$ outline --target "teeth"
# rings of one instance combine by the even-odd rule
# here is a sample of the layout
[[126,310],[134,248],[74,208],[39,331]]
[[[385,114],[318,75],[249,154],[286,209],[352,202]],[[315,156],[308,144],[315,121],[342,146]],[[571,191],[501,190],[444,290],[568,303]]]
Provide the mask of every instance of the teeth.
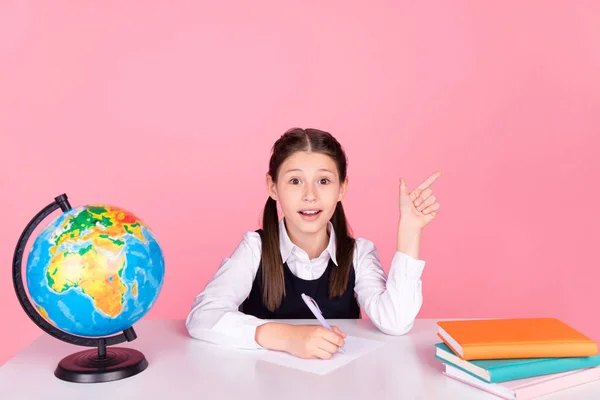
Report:
[[316,214],[320,211],[301,211],[301,213],[306,214],[313,215],[311,214]]

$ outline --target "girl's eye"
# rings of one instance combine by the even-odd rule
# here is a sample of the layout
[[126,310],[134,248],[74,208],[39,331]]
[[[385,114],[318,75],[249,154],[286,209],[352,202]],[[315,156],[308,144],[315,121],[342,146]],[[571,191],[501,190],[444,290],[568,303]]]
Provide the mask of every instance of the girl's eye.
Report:
[[328,184],[330,182],[328,178],[322,178],[320,181],[321,184]]
[[290,183],[295,184],[293,185],[299,184],[299,180],[296,178],[292,178],[290,181]]

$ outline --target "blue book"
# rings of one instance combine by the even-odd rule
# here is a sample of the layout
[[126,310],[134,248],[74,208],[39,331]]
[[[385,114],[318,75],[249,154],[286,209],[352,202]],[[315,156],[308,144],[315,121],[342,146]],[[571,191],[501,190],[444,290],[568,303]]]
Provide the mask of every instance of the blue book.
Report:
[[437,343],[435,357],[445,363],[460,369],[469,374],[486,382],[493,383],[501,382],[569,371],[586,368],[595,367],[600,365],[600,355],[583,357],[545,358],[526,358],[471,360],[464,360],[455,355],[453,351],[444,343]]

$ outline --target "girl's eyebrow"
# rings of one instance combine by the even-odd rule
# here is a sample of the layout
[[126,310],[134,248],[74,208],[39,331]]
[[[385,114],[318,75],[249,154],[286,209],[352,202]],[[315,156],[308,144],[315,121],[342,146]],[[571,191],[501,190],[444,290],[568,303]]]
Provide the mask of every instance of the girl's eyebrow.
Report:
[[[303,172],[303,170],[296,168],[294,169],[290,169],[286,171],[285,172],[285,173],[296,172]],[[318,172],[323,172],[334,173],[330,170],[326,169],[321,168],[323,169],[319,169]]]

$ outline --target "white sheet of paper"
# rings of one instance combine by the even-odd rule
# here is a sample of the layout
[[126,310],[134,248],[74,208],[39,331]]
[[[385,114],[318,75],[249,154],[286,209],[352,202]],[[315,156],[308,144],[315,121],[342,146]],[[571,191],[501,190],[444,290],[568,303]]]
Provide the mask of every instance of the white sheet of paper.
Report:
[[255,353],[256,357],[264,361],[317,374],[322,375],[326,374],[384,345],[384,342],[352,336],[345,337],[345,353],[338,352],[332,356],[330,360],[312,359],[304,359],[297,357],[285,352],[271,351],[262,351]]

